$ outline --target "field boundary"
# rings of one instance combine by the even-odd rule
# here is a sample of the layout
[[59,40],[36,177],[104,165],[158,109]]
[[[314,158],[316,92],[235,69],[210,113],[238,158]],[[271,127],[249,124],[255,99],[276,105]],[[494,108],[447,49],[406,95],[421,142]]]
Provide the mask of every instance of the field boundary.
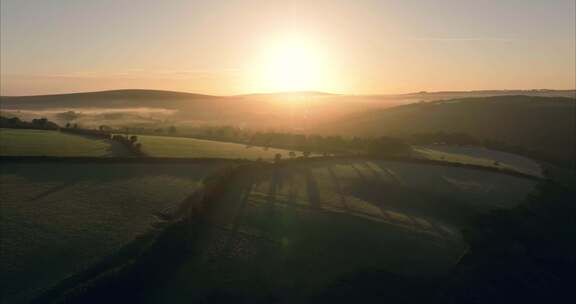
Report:
[[352,155],[348,156],[336,156],[303,158],[291,160],[285,160],[280,163],[279,166],[291,164],[295,162],[310,162],[319,161],[340,160],[347,161],[361,159],[366,159],[384,161],[394,161],[408,163],[413,163],[425,165],[432,165],[450,167],[454,167],[472,169],[502,174],[539,181],[546,180],[549,178],[529,174],[513,170],[505,169],[501,169],[493,167],[444,161],[424,159],[415,158],[411,157],[393,156],[356,155]]
[[[0,163],[106,163],[140,163],[153,164],[176,163],[195,163],[218,162],[225,162],[233,164],[271,164],[268,162],[261,162],[239,159],[217,158],[194,158],[172,157],[151,157],[147,156],[129,157],[68,157],[46,156],[0,156]],[[367,159],[385,161],[393,161],[426,165],[431,165],[471,169],[503,174],[537,181],[548,180],[549,178],[529,174],[509,169],[462,163],[398,156],[351,155],[349,156],[321,156],[305,158],[286,159],[274,165],[283,166],[290,165],[296,163],[304,163],[334,160],[342,160]]]

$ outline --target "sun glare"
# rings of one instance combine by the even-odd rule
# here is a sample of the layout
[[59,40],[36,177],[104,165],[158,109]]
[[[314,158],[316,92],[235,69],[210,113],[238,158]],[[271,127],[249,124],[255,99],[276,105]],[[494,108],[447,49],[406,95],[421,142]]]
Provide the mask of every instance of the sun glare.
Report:
[[260,68],[258,80],[256,86],[259,91],[297,91],[320,90],[323,84],[326,80],[326,75],[324,65],[324,58],[319,47],[301,38],[295,37],[291,37],[279,41],[271,45],[258,60],[260,61]]

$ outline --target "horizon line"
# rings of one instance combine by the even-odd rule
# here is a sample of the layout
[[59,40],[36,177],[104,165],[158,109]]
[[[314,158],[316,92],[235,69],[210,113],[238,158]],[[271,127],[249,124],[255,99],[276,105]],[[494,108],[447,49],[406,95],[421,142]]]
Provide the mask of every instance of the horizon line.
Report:
[[517,91],[524,92],[552,92],[556,91],[561,92],[576,92],[576,86],[575,88],[565,89],[551,89],[547,88],[529,89],[488,89],[466,90],[451,90],[429,91],[424,90],[420,91],[405,92],[399,93],[336,93],[312,90],[284,91],[251,92],[247,93],[224,95],[219,95],[202,93],[187,91],[181,91],[162,89],[129,88],[96,90],[92,91],[75,91],[63,93],[51,93],[24,95],[8,95],[0,94],[0,97],[31,97],[50,96],[97,93],[128,91],[148,91],[172,93],[177,93],[195,95],[200,95],[208,97],[224,98],[225,97],[238,97],[254,95],[270,95],[293,94],[316,94],[340,96],[387,96],[402,95],[425,94],[459,93],[486,92],[513,92]]

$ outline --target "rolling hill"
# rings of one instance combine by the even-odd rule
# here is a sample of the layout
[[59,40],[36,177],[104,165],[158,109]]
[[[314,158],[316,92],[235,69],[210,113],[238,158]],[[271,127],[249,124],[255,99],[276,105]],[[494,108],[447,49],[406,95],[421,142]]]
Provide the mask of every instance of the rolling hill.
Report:
[[[231,96],[216,96],[178,92],[136,89],[52,95],[28,96],[0,96],[0,111],[22,117],[30,117],[45,116],[59,123],[74,122],[89,126],[96,126],[101,123],[112,125],[122,125],[127,123],[143,125],[157,125],[163,122],[198,125],[199,124],[234,125],[253,128],[282,130],[307,131],[328,123],[336,121],[355,114],[423,101],[470,97],[519,94],[538,96],[576,96],[576,91],[533,90],[529,91],[480,91],[458,92],[425,92],[391,95],[343,95],[318,92],[297,92],[241,95]],[[74,116],[58,115],[68,111],[74,111]]]
[[572,160],[576,152],[576,99],[559,97],[515,96],[498,96],[490,97],[454,99],[417,103],[353,115],[332,124],[327,124],[318,129],[318,132],[354,136],[403,136],[408,137],[413,134],[436,132],[459,132],[466,133],[480,139],[496,140],[540,151],[552,157]]
[[226,125],[265,131],[276,130],[315,134],[327,134],[351,136],[409,136],[416,133],[445,132],[457,132],[466,133],[482,140],[495,140],[535,150],[549,158],[571,161],[576,152],[575,143],[576,91],[570,90],[561,91],[547,90],[512,91],[427,92],[393,95],[342,95],[317,92],[303,92],[217,96],[165,91],[145,90],[117,90],[110,91],[38,96],[0,97],[2,115],[18,116],[26,120],[43,116],[60,124],[77,123],[84,127],[96,127],[103,124],[115,127],[137,127],[152,128],[176,126],[182,131],[199,126]]

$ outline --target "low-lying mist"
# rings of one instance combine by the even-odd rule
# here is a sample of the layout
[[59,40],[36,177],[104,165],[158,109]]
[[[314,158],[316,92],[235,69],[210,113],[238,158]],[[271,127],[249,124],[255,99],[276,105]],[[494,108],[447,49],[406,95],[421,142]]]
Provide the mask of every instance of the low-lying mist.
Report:
[[23,120],[29,121],[33,119],[42,117],[54,122],[62,126],[69,124],[75,124],[87,128],[95,128],[104,125],[116,128],[136,126],[145,126],[174,124],[174,117],[178,110],[140,107],[142,108],[125,108],[115,109],[105,108],[80,108],[39,110],[5,110],[1,111],[1,116],[12,117],[17,117]]

